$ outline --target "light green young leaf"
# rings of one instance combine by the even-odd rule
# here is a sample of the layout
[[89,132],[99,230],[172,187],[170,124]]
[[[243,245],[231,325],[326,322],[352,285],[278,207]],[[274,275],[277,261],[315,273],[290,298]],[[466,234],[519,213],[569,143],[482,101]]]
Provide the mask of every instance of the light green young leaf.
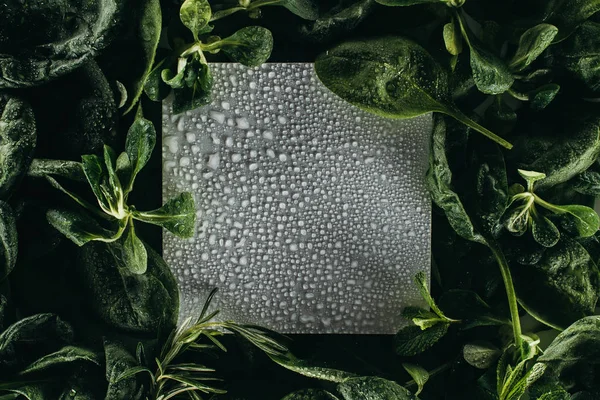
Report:
[[339,384],[337,388],[344,400],[417,400],[417,397],[403,387],[392,381],[377,377],[359,377],[355,378],[351,378]]
[[470,119],[461,112],[453,102],[449,90],[449,74],[424,48],[409,40],[401,37],[386,37],[382,38],[343,43],[318,57],[315,64],[315,70],[320,80],[333,92],[347,101],[365,110],[385,117],[401,119],[410,118],[430,112],[439,112],[449,115],[507,148],[512,148],[511,144]]
[[186,238],[193,236],[196,218],[196,212],[194,199],[191,193],[185,192],[170,200],[160,208],[152,211],[144,212],[134,211],[132,215],[135,219],[163,227],[179,237]]
[[527,182],[527,191],[529,192],[533,192],[534,186],[535,183],[546,178],[545,174],[540,172],[524,170],[522,169],[518,169],[518,172],[521,177]]
[[444,25],[443,32],[443,37],[446,49],[452,55],[456,56],[462,53],[463,47],[462,38],[455,22],[452,21]]
[[120,233],[107,230],[100,226],[95,220],[84,213],[68,210],[50,209],[46,214],[48,222],[56,229],[76,244],[82,246],[90,241],[94,240],[108,242],[114,241],[120,237]]
[[463,356],[465,361],[476,368],[481,369],[488,369],[495,363],[502,353],[498,348],[487,342],[477,341],[465,345],[463,349]]
[[418,365],[414,364],[406,363],[402,363],[403,368],[406,370],[418,386],[418,389],[415,395],[419,395],[422,391],[424,387],[430,376],[428,371]]
[[192,33],[195,39],[198,40],[198,36],[201,32],[208,24],[212,16],[212,11],[208,0],[185,0],[181,6],[180,11],[180,18],[182,22]]
[[128,229],[123,241],[123,262],[132,274],[145,274],[147,267],[147,253],[144,245],[135,233],[133,221],[130,220],[129,229]]
[[125,151],[128,157],[129,169],[130,175],[127,182],[123,182],[125,196],[131,192],[137,174],[142,170],[149,160],[156,143],[156,132],[154,126],[150,121],[143,118],[137,118],[128,130],[125,146]]
[[1,243],[0,248],[0,282],[4,280],[10,273],[13,269],[16,263],[18,250],[18,238],[16,220],[12,209],[10,205],[0,200],[0,239]]
[[537,59],[543,52],[550,45],[557,34],[559,30],[554,26],[549,24],[543,23],[530,28],[521,35],[518,48],[515,54],[509,63],[509,68],[514,72],[521,72]]
[[401,329],[396,335],[394,341],[395,350],[398,355],[409,357],[421,353],[430,348],[442,338],[446,333],[450,323],[438,323],[428,329],[424,330],[417,326],[409,326]]
[[216,43],[221,49],[232,61],[241,63],[246,66],[253,67],[258,66],[266,62],[271,54],[273,46],[273,37],[271,33],[268,29],[258,26],[249,26],[239,30],[232,35]]
[[436,314],[430,311],[425,310],[418,307],[413,307],[409,306],[402,309],[402,317],[411,320],[414,324],[418,326],[423,330],[427,329],[439,323],[448,323],[445,319],[441,318]]

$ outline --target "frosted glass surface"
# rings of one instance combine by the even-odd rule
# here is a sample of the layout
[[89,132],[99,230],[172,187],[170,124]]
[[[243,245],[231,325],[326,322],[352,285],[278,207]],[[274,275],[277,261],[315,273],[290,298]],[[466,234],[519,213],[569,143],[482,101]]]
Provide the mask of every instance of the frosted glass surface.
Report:
[[211,105],[180,115],[172,115],[170,101],[163,103],[163,195],[165,201],[183,190],[194,193],[198,211],[198,222],[194,239],[183,240],[164,233],[164,257],[177,276],[182,298],[180,317],[197,314],[211,288],[220,288],[213,305],[221,311],[220,318],[258,324],[287,333],[394,333],[405,323],[399,315],[402,308],[408,305],[424,305],[411,279],[419,270],[430,271],[430,229],[431,207],[424,183],[432,118],[427,115],[404,121],[387,119],[366,113],[338,98],[317,80],[312,64],[269,64],[253,69],[234,64],[212,64],[215,98]]

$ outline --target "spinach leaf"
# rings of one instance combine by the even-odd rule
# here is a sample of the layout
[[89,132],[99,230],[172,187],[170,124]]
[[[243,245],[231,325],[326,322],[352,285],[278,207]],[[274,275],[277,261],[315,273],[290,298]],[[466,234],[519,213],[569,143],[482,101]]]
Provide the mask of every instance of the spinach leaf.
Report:
[[108,382],[108,387],[105,400],[119,400],[123,399],[140,400],[144,398],[146,389],[138,381],[135,375],[124,379],[121,378],[124,372],[138,366],[136,359],[127,350],[122,344],[108,340],[104,340],[104,349],[106,360],[106,379]]
[[268,29],[258,26],[249,26],[239,30],[232,35],[222,40],[217,43],[221,49],[232,61],[241,63],[246,66],[253,67],[258,66],[267,61],[271,54],[273,46],[273,38],[271,33]]
[[57,351],[46,355],[45,355],[32,363],[19,372],[20,375],[31,374],[39,372],[65,364],[70,364],[83,361],[92,363],[97,365],[101,364],[98,354],[90,350],[84,348],[72,346],[66,346]]
[[0,283],[8,276],[15,266],[18,254],[18,237],[15,217],[12,208],[6,203],[0,200],[0,239],[1,243],[0,248]]
[[192,194],[188,192],[185,192],[167,202],[160,208],[156,210],[145,212],[134,211],[132,215],[135,219],[160,226],[168,230],[172,233],[182,238],[187,238],[192,237],[195,229],[196,213],[194,201]]
[[540,357],[536,360],[547,367],[546,375],[550,376],[559,381],[565,389],[569,390],[576,386],[586,389],[595,390],[600,389],[600,383],[597,379],[600,369],[600,316],[590,316],[576,321],[557,336]]
[[[597,266],[583,246],[571,239],[563,238],[553,247],[549,248],[544,252],[540,261],[533,265],[512,265],[519,302],[530,314],[541,322],[561,330],[577,319],[593,314],[597,303],[600,284],[600,273]],[[531,291],[531,282],[536,282],[535,291]]]
[[391,118],[410,118],[432,111],[447,114],[469,126],[507,148],[512,147],[509,143],[465,116],[452,101],[449,91],[449,74],[419,45],[407,39],[399,37],[383,38],[349,42],[341,44],[318,57],[315,63],[315,69],[320,80],[333,92],[347,101],[367,111]]
[[555,26],[548,24],[539,24],[529,29],[522,34],[520,38],[518,47],[515,54],[509,63],[509,68],[514,72],[521,72],[533,63],[551,44],[558,32],[558,30]]
[[[122,12],[126,3],[109,0],[94,0],[82,3],[37,3],[24,7],[17,1],[12,1],[10,5],[4,4],[3,11],[0,16],[0,88],[20,88],[40,85],[74,70],[107,46],[114,37],[116,24],[120,21]],[[32,35],[32,22],[35,28]]]
[[360,377],[348,379],[338,385],[337,389],[345,400],[361,400],[365,399],[376,400],[417,400],[418,398],[403,387],[392,381],[377,377]]
[[546,3],[544,10],[546,21],[558,27],[559,33],[555,39],[555,43],[567,38],[581,24],[600,10],[600,1],[596,0],[551,0]]
[[8,198],[14,187],[25,174],[31,162],[36,142],[36,128],[35,119],[31,107],[28,103],[12,94],[0,92],[0,198],[4,199]]
[[196,41],[198,40],[198,36],[208,24],[212,16],[212,11],[208,0],[185,0],[181,6],[180,11],[180,17],[181,21],[192,33]]
[[338,400],[338,398],[332,394],[324,390],[316,389],[307,389],[292,393],[286,396],[282,400]]
[[545,109],[554,99],[559,92],[561,88],[558,84],[551,83],[542,86],[536,89],[529,94],[530,102],[530,107],[534,110],[539,111]]
[[90,306],[103,321],[118,329],[131,332],[153,332],[171,330],[176,322],[179,306],[179,296],[176,282],[168,267],[156,252],[145,244],[148,257],[147,272],[142,275],[132,273],[129,268],[124,262],[122,245],[118,242],[108,244],[99,242],[90,242],[79,250],[79,267],[84,287],[89,292]]

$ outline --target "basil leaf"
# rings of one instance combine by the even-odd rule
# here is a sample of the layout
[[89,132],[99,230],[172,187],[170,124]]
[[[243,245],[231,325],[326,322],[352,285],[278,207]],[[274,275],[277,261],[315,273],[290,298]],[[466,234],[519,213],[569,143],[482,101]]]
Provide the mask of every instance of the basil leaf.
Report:
[[[598,288],[600,284],[600,273],[597,266],[583,246],[571,239],[563,237],[556,245],[546,250],[539,261],[533,265],[515,265],[511,262],[511,271],[513,272],[517,294],[520,303],[534,318],[547,325],[561,330],[577,319],[593,314],[598,300]],[[531,282],[536,282],[535,291],[531,290]]]
[[301,27],[302,34],[318,42],[342,36],[357,27],[364,19],[370,15],[374,7],[375,0],[355,0],[349,5],[341,3],[320,16],[313,22]]
[[518,47],[515,54],[509,63],[509,68],[515,72],[521,72],[534,62],[552,42],[559,30],[553,25],[543,23],[535,26],[529,29],[522,34],[520,38]]
[[139,384],[136,376],[132,376],[124,379],[119,379],[125,371],[138,366],[136,359],[120,344],[109,340],[104,340],[104,349],[106,360],[106,379],[108,382],[108,387],[105,400],[121,400],[125,398],[133,400],[142,400],[145,396],[145,389],[143,385]]
[[502,353],[497,347],[488,342],[480,341],[465,344],[463,351],[463,356],[466,362],[474,367],[480,369],[487,369],[493,366]]
[[356,378],[351,378],[339,384],[337,388],[344,400],[362,400],[366,399],[373,400],[417,400],[418,398],[405,388],[392,381],[377,377],[360,377]]
[[259,66],[267,61],[271,54],[273,47],[273,37],[271,33],[268,29],[258,26],[249,26],[239,30],[232,35],[224,39],[219,42],[221,49],[232,61],[237,62],[249,67]]
[[422,391],[426,383],[429,379],[429,375],[428,371],[418,365],[407,363],[402,363],[403,368],[406,370],[418,386],[418,389],[415,395],[419,395]]
[[336,396],[324,390],[316,389],[307,389],[305,390],[301,390],[287,395],[281,400],[340,400]]
[[180,17],[181,21],[192,33],[195,39],[198,40],[198,36],[208,24],[212,16],[212,11],[208,0],[185,0],[181,6],[180,11]]
[[600,382],[596,379],[600,369],[600,316],[591,316],[576,321],[557,336],[540,357],[537,361],[544,364],[547,368],[546,374],[553,377],[560,382],[565,389],[570,390],[576,386],[590,390],[600,390]]
[[92,218],[85,213],[81,212],[64,209],[49,209],[46,215],[48,223],[76,244],[82,246],[91,241],[113,241],[118,233],[106,229],[101,226]]
[[399,37],[383,38],[348,42],[341,44],[318,57],[315,64],[315,70],[320,80],[333,92],[347,101],[367,111],[387,117],[401,119],[414,117],[433,111],[447,114],[510,149],[510,144],[464,115],[452,101],[449,91],[449,77],[447,72],[419,45],[407,39]]
[[171,331],[176,323],[179,307],[179,295],[176,281],[169,269],[160,256],[144,243],[148,256],[147,272],[142,275],[131,273],[128,266],[124,264],[122,246],[118,241],[109,244],[98,242],[92,242],[81,248],[78,254],[78,261],[84,289],[88,291],[91,309],[104,321],[117,329],[132,332],[143,332],[156,334],[158,328],[161,332]]
[[434,203],[443,210],[450,224],[457,234],[468,240],[483,244],[487,243],[483,236],[477,231],[465,209],[459,196],[452,188],[452,173],[450,169],[446,155],[446,126],[442,116],[435,116],[434,130],[431,144],[431,148],[429,160],[429,168],[427,172],[426,182],[431,196]]
[[132,222],[131,222],[122,242],[123,253],[122,253],[124,265],[128,268],[131,273],[136,274],[142,274],[146,272],[147,268],[148,259],[146,250],[142,242],[135,233],[134,226]]
[[552,247],[557,244],[560,238],[560,233],[558,229],[549,219],[541,215],[537,215],[531,219],[532,234],[535,241],[541,245],[545,247]]
[[7,199],[17,183],[20,181],[27,171],[31,162],[36,142],[36,125],[34,116],[30,105],[19,98],[10,94],[0,92],[0,199]]
[[0,200],[0,239],[1,243],[0,248],[0,283],[8,276],[15,266],[18,253],[18,236],[15,216],[11,207],[5,202]]
[[558,27],[559,32],[555,39],[555,43],[561,41],[571,35],[576,28],[585,21],[600,10],[600,1],[596,0],[549,0],[544,9],[545,21],[550,23]]
[[401,329],[396,335],[394,341],[395,350],[398,355],[408,357],[419,354],[430,348],[442,338],[447,332],[450,323],[439,323],[423,331],[419,326],[409,326]]
[[70,346],[66,346],[57,351],[46,355],[45,355],[27,366],[27,367],[18,373],[21,375],[30,374],[46,370],[64,364],[69,364],[74,362],[83,361],[89,362],[97,365],[101,364],[98,354],[90,350],[80,347]]
[[196,217],[196,212],[194,199],[191,193],[185,192],[170,200],[160,208],[152,211],[144,212],[134,211],[132,215],[134,219],[160,226],[168,230],[177,236],[184,238],[192,237],[194,233]]
[[142,170],[149,160],[156,143],[156,133],[153,123],[143,118],[137,118],[128,130],[125,146],[125,151],[128,157],[129,167],[129,176],[127,180],[124,184],[125,195],[131,192],[137,174]]
[[[95,0],[82,3],[55,3],[37,2],[27,7],[11,6],[3,7],[3,11],[0,15],[0,46],[2,50],[0,57],[0,88],[20,88],[36,86],[71,72],[96,55],[99,51],[108,46],[115,35],[115,25],[121,21],[122,12],[126,3],[109,0]],[[72,25],[75,20],[84,25],[77,29]],[[32,23],[36,25],[32,30]]]

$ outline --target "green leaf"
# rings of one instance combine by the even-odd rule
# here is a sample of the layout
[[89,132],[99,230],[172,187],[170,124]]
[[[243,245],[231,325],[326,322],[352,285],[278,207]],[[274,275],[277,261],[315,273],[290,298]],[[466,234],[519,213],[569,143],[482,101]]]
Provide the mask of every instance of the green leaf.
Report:
[[[270,0],[263,1],[268,6],[271,2],[274,5],[280,5],[284,7],[294,14],[304,19],[309,20],[316,20],[319,16],[317,4],[314,0],[281,0],[275,3]],[[259,0],[255,3],[260,3],[261,1]]]
[[544,51],[552,42],[558,32],[558,28],[552,25],[543,23],[535,26],[529,29],[522,34],[520,38],[517,50],[515,54],[509,63],[509,68],[515,72],[521,72],[533,63]]
[[356,376],[354,374],[339,370],[313,364],[304,360],[299,359],[290,353],[289,353],[284,356],[269,355],[272,360],[283,367],[301,375],[311,378],[332,382],[336,382],[339,383]]
[[90,306],[94,313],[108,324],[121,331],[157,334],[157,330],[161,331],[171,331],[176,323],[179,307],[179,294],[176,281],[169,268],[158,254],[145,244],[148,256],[147,271],[142,275],[132,273],[124,262],[122,245],[118,242],[110,243],[91,242],[79,250],[77,261],[82,280],[82,288],[89,294]]
[[536,215],[531,219],[532,235],[536,242],[545,247],[552,247],[557,244],[560,238],[560,233],[558,229],[549,219],[544,216],[540,215]]
[[252,67],[259,66],[267,61],[271,54],[273,47],[273,37],[271,33],[268,29],[258,26],[249,26],[239,30],[232,35],[218,42],[221,49],[232,61],[241,63],[246,66]]
[[20,181],[27,171],[32,160],[36,141],[36,127],[35,118],[31,106],[23,100],[9,93],[0,93],[0,199],[7,199],[10,195],[15,187]]
[[131,273],[136,274],[143,274],[146,272],[148,260],[147,253],[144,245],[135,233],[133,221],[130,221],[129,228],[125,234],[122,246],[123,250],[122,256],[124,265],[128,268]]
[[209,104],[211,100],[211,95],[213,83],[213,77],[208,65],[203,61],[198,53],[194,53],[186,64],[182,74],[182,87],[174,89],[173,110],[174,114],[179,114]]
[[402,317],[412,321],[415,325],[419,326],[423,330],[427,329],[438,323],[447,323],[446,319],[441,318],[436,314],[432,312],[422,309],[418,307],[413,307],[409,306],[402,309]]
[[570,390],[577,387],[589,390],[600,390],[600,382],[597,378],[600,367],[600,316],[591,316],[576,321],[557,336],[537,361],[547,366],[546,374],[560,381],[565,389]]
[[600,219],[596,211],[592,208],[581,205],[553,205],[552,211],[557,214],[566,214],[575,226],[578,232],[581,237],[589,237],[595,234],[598,230],[600,226]]
[[338,398],[332,394],[324,390],[316,389],[306,389],[302,390],[289,394],[280,400],[338,400]]
[[106,360],[106,379],[108,382],[108,387],[105,400],[120,400],[124,399],[139,400],[145,398],[145,389],[137,380],[135,376],[123,379],[122,377],[123,373],[130,369],[138,366],[135,359],[125,348],[122,344],[105,339],[104,344],[104,349]]
[[420,293],[423,298],[427,303],[433,312],[440,318],[447,322],[455,322],[455,321],[445,316],[443,312],[439,308],[431,296],[429,292],[427,281],[428,280],[427,276],[423,271],[419,271],[415,276],[414,281]]
[[530,107],[534,110],[539,111],[545,109],[554,99],[560,90],[560,86],[557,84],[552,83],[541,86],[529,94],[530,100]]
[[370,15],[374,7],[375,0],[356,0],[349,5],[341,3],[320,16],[312,23],[307,24],[301,27],[302,34],[316,41],[322,41],[336,37],[343,36],[355,28]]
[[145,212],[134,211],[132,215],[134,219],[160,226],[168,230],[177,236],[184,238],[192,237],[194,233],[196,217],[196,212],[194,199],[191,193],[185,192],[170,200],[160,208],[156,210]]
[[465,116],[452,101],[449,90],[449,75],[427,51],[417,44],[407,39],[399,37],[382,38],[348,42],[341,44],[318,57],[315,64],[315,70],[320,80],[333,92],[347,101],[365,110],[385,117],[402,119],[418,116],[432,111],[444,113],[449,115],[504,146],[510,148],[510,144]]
[[114,232],[106,229],[101,226],[90,216],[83,212],[64,209],[49,209],[46,215],[48,222],[56,229],[77,245],[82,246],[91,241],[101,241],[108,242],[116,240],[120,236],[119,232]]
[[375,0],[380,4],[390,6],[410,6],[420,4],[429,4],[431,3],[444,4],[448,2],[445,0]]
[[456,56],[462,53],[463,48],[462,37],[460,36],[460,32],[455,22],[453,21],[444,25],[443,32],[443,37],[446,49],[452,55]]
[[[598,288],[600,284],[600,273],[596,264],[585,249],[574,240],[563,237],[554,247],[546,249],[539,261],[533,265],[517,265],[511,264],[511,269],[515,283],[518,298],[521,305],[534,317],[547,325],[561,330],[577,319],[593,314],[598,300]],[[535,282],[535,290],[532,290],[532,282]]]
[[0,248],[0,282],[2,282],[12,271],[16,264],[18,253],[18,236],[15,215],[10,205],[0,200],[0,239],[1,243]]
[[155,64],[152,68],[148,73],[146,77],[143,90],[146,94],[151,100],[156,102],[164,100],[168,95],[172,89],[163,81],[161,74],[163,70],[166,65],[167,59],[163,59]]
[[463,349],[463,356],[466,362],[474,367],[480,369],[487,369],[493,366],[502,353],[499,349],[488,342],[480,341],[476,341],[465,345]]
[[452,173],[450,169],[446,155],[446,126],[443,117],[439,116],[434,116],[434,128],[429,159],[429,168],[427,172],[426,182],[430,194],[434,203],[443,210],[450,224],[457,234],[465,239],[482,244],[486,244],[484,237],[478,232],[466,211],[459,196],[454,190],[452,186]]
[[574,178],[573,187],[577,192],[587,195],[596,197],[600,197],[600,173],[598,172],[588,170],[582,173]]
[[207,0],[185,0],[181,6],[180,11],[180,17],[181,21],[192,33],[195,39],[198,40],[198,36],[211,20],[212,14],[211,6]]
[[585,21],[600,10],[600,0],[549,0],[545,5],[544,12],[545,16],[544,20],[558,27],[559,32],[555,39],[555,43],[561,41],[571,35],[576,28]]
[[518,169],[518,172],[521,177],[527,182],[528,186],[528,191],[532,191],[535,182],[542,180],[546,178],[545,174],[540,172],[523,170],[524,169]]
[[446,333],[450,323],[439,323],[426,330],[422,330],[419,326],[409,326],[401,329],[396,335],[394,341],[395,350],[398,355],[409,357],[421,353],[430,348],[442,338]]
[[126,195],[131,192],[137,174],[142,170],[149,160],[156,143],[156,133],[153,123],[143,118],[137,118],[128,130],[125,146],[125,151],[128,157],[129,165],[129,177],[127,182],[123,182],[125,193]]
[[18,373],[22,375],[39,372],[51,368],[65,364],[84,361],[99,365],[101,364],[98,354],[90,350],[80,347],[70,346],[66,346],[57,351],[44,356],[29,365]]
[[100,206],[105,212],[110,213],[111,207],[111,199],[106,197],[106,192],[102,190],[102,185],[105,184],[108,172],[104,163],[97,155],[84,155],[82,158],[82,167],[87,180]]
[[406,370],[418,386],[418,389],[415,395],[419,395],[422,391],[424,387],[430,376],[428,371],[418,365],[407,363],[402,363],[403,368]]
[[403,387],[392,381],[377,377],[360,377],[356,378],[351,378],[339,384],[337,388],[344,400],[417,400],[417,397]]

